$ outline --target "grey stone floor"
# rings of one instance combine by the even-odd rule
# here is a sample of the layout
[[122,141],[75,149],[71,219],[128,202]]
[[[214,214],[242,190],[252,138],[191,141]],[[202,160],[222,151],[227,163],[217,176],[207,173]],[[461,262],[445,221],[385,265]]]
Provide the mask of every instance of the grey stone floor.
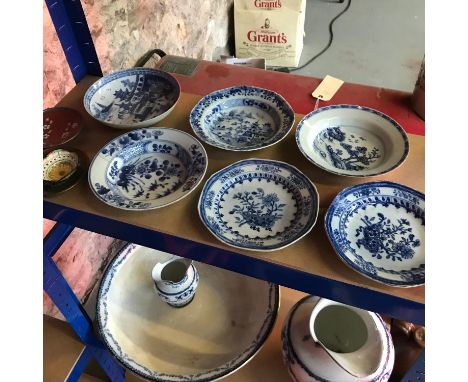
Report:
[[[352,0],[350,8],[333,24],[334,39],[330,48],[307,67],[294,72],[296,74],[312,76],[321,78],[328,74],[339,78],[347,82],[358,83],[412,92],[425,51],[424,27],[425,21],[424,0]],[[346,5],[349,0],[340,3],[335,0],[307,0],[306,13],[304,47],[301,57],[300,66],[326,46],[329,37],[328,24]]]

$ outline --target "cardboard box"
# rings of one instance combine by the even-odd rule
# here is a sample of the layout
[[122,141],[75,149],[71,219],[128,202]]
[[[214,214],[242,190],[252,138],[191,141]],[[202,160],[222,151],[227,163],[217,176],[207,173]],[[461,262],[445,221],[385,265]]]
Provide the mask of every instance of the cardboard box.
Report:
[[234,7],[236,58],[253,57],[264,57],[268,66],[282,66],[297,67],[303,48],[304,27],[306,0],[276,0],[272,1],[260,0],[234,0]]

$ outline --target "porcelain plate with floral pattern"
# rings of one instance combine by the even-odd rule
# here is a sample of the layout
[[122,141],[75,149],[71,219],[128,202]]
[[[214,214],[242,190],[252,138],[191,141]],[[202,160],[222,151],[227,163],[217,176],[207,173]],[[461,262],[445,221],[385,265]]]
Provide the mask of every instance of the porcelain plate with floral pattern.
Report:
[[297,241],[309,232],[315,224],[318,214],[319,196],[313,183],[301,172],[296,168],[284,162],[260,159],[247,159],[235,163],[212,175],[205,184],[199,200],[198,209],[202,221],[212,234],[221,241],[233,247],[257,251],[271,251],[281,249]]
[[100,200],[111,206],[127,210],[148,210],[163,207],[178,201],[194,190],[204,177],[207,167],[207,155],[201,143],[189,134],[176,129],[166,128],[146,128],[133,131],[122,135],[107,143],[95,156],[90,166],[88,178],[91,189]]
[[290,131],[294,123],[294,111],[284,98],[275,92],[262,88],[250,86],[236,86],[218,90],[202,98],[194,107],[190,115],[190,123],[193,130],[201,140],[211,145],[222,149],[234,151],[248,151],[257,150],[275,144],[284,138]]
[[365,183],[347,188],[338,194],[330,206],[325,217],[325,228],[332,245],[339,256],[347,265],[365,276],[385,284],[400,287],[411,287],[424,284],[425,280],[425,198],[424,194],[403,185],[391,182],[383,181]]
[[320,108],[308,114],[299,122],[296,132],[296,142],[303,155],[310,161],[319,167],[334,174],[353,177],[363,177],[380,175],[388,172],[396,168],[403,163],[409,153],[409,145],[407,135],[399,124],[388,116],[381,112],[367,107],[352,105],[332,105]]

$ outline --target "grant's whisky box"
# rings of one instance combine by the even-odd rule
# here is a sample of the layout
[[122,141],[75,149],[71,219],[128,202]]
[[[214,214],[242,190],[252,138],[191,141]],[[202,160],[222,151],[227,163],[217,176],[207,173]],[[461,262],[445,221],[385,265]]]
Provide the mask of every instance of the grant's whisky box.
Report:
[[262,0],[234,0],[234,7],[236,58],[253,57],[264,57],[268,66],[284,66],[297,67],[303,47],[304,25],[306,0],[276,0],[272,1]]

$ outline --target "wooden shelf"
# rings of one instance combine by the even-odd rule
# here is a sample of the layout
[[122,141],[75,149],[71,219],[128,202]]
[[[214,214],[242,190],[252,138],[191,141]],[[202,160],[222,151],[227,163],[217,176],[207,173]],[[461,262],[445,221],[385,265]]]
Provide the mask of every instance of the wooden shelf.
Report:
[[[310,233],[296,243],[282,250],[266,253],[261,253],[232,248],[216,240],[203,225],[198,215],[197,204],[203,184],[181,201],[162,209],[147,211],[125,211],[106,205],[94,196],[85,177],[71,190],[45,198],[44,217],[121,239],[188,257],[300,290],[410,321],[421,323],[424,309],[424,286],[413,288],[397,288],[380,284],[361,275],[347,267],[335,253],[326,236],[323,220],[325,211],[337,193],[348,186],[366,181],[362,179],[350,179],[329,174],[314,166],[303,157],[296,146],[294,138],[295,127],[284,140],[273,146],[254,153],[229,152],[205,145],[208,155],[208,169],[204,181],[213,173],[233,162],[250,157],[265,158],[286,161],[302,170],[316,185],[320,198],[320,213],[316,224]],[[98,78],[86,77],[58,105],[72,107],[83,115],[85,125],[80,135],[69,144],[64,146],[81,150],[89,160],[109,141],[125,132],[102,125],[90,117],[84,109],[82,100],[86,89]],[[373,178],[379,180],[383,179],[402,183],[424,192],[424,137],[410,134],[410,154],[403,165],[387,175]],[[192,133],[187,116],[201,96],[183,93],[174,111],[156,126],[172,127]],[[189,249],[191,243],[205,246]],[[108,224],[103,224],[98,217],[103,217]],[[303,117],[296,114],[296,123]],[[211,248],[214,252],[206,253]]]

